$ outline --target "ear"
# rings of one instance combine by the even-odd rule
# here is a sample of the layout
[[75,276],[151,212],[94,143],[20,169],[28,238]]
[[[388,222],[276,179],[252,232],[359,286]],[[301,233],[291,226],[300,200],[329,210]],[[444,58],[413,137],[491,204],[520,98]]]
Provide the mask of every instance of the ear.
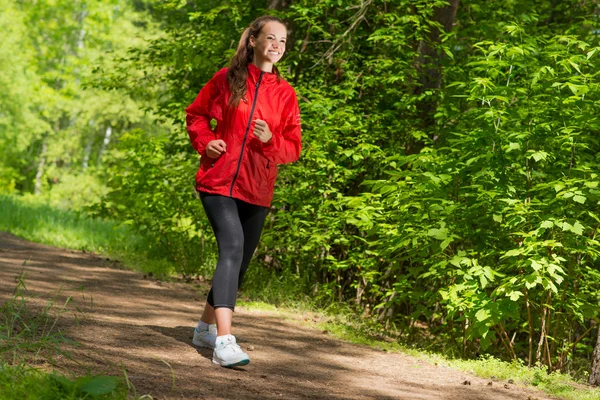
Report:
[[255,47],[256,45],[256,39],[252,34],[249,38],[249,43],[251,47]]

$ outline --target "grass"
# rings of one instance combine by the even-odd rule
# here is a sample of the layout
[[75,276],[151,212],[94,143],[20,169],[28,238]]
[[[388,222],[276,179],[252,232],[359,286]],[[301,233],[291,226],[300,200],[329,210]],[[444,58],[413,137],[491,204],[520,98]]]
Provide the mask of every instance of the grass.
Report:
[[49,400],[107,399],[122,400],[127,399],[128,389],[123,379],[109,376],[87,376],[71,379],[63,375],[53,373],[49,374],[23,364],[13,366],[6,364],[0,364],[0,386],[3,400],[37,400],[41,399]]
[[40,356],[52,359],[54,354],[62,354],[61,345],[68,341],[57,328],[57,323],[60,316],[65,311],[70,300],[70,296],[60,307],[57,302],[58,294],[42,308],[31,307],[30,302],[24,293],[26,289],[24,273],[17,280],[17,284],[12,295],[5,303],[0,306],[0,359],[9,360],[14,364],[23,362],[27,359],[35,361]]
[[5,231],[31,241],[59,247],[98,253],[120,261],[137,270],[160,276],[166,276],[173,272],[174,268],[169,262],[153,253],[149,240],[114,222],[89,217],[84,214],[64,209],[55,208],[33,197],[20,197],[0,195],[0,231]]

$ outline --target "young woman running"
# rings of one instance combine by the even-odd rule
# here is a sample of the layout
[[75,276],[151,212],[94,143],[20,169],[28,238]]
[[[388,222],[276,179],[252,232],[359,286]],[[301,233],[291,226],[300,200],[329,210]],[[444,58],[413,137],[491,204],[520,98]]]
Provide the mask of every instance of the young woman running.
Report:
[[[196,187],[217,240],[219,256],[212,284],[202,316],[194,331],[193,345],[213,348],[213,362],[226,368],[249,364],[249,356],[240,348],[231,332],[232,319],[237,293],[259,240],[272,197],[277,173],[277,165],[292,162],[299,158],[301,147],[300,113],[295,92],[291,86],[282,79],[275,65],[285,53],[287,30],[282,20],[271,16],[264,16],[255,20],[244,32],[229,67],[221,70],[205,85],[194,102],[187,109],[187,128],[192,145],[201,156],[200,168],[196,176]],[[217,122],[215,130],[211,129],[212,118]]]

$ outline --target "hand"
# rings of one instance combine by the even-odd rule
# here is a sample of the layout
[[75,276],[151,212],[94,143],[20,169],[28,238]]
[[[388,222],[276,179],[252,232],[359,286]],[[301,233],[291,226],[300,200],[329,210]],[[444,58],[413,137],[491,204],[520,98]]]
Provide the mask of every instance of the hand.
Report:
[[222,140],[212,140],[207,144],[206,149],[206,153],[209,158],[211,158],[215,159],[221,156],[221,154],[225,152],[226,150],[226,143]]
[[272,134],[268,125],[264,120],[256,119],[255,121],[254,119],[255,125],[254,134],[262,143],[266,143],[270,141],[272,137]]

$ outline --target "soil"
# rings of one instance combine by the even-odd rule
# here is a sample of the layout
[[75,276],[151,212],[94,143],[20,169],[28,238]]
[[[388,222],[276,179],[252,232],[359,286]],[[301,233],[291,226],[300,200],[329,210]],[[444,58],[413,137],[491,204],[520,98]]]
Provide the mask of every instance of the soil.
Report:
[[122,375],[124,369],[139,395],[149,394],[155,399],[354,399],[539,400],[552,398],[542,392],[501,381],[492,381],[421,360],[401,353],[389,353],[332,338],[327,332],[306,326],[300,314],[297,321],[273,312],[247,310],[238,306],[234,318],[234,331],[240,344],[251,356],[251,364],[235,369],[223,368],[211,362],[212,350],[198,349],[191,344],[193,329],[201,312],[208,289],[207,283],[194,285],[176,282],[161,282],[139,273],[119,268],[118,263],[95,254],[57,248],[30,242],[0,231],[0,304],[10,297],[16,285],[15,280],[24,270],[28,296],[42,307],[57,295],[60,303],[70,296],[69,311],[60,316],[59,327],[67,337],[76,341],[79,345],[67,348],[72,357],[57,357],[50,367],[65,372]]

